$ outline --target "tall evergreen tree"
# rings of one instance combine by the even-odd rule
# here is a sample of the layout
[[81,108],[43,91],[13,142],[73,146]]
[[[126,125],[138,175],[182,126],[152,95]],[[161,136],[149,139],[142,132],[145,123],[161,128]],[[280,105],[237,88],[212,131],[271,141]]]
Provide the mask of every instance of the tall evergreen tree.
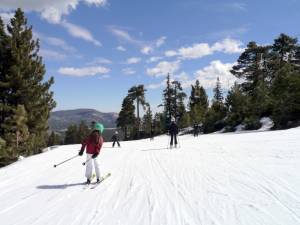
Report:
[[128,90],[128,97],[129,97],[134,101],[136,101],[137,117],[137,121],[136,119],[137,125],[136,123],[137,134],[139,138],[140,120],[140,116],[139,109],[140,103],[143,107],[145,111],[147,103],[145,100],[145,92],[144,85],[137,85],[139,86],[134,86]]
[[[32,28],[27,26],[27,21],[21,9],[17,9],[7,28],[8,35],[1,40],[1,45],[6,42],[5,55],[5,59],[0,64],[2,64],[0,82],[0,86],[2,93],[6,93],[5,98],[1,95],[0,99],[1,103],[1,115],[5,117],[11,117],[13,113],[13,109],[19,105],[23,105],[27,114],[27,120],[26,124],[28,128],[29,134],[27,141],[28,150],[27,154],[39,153],[44,146],[45,148],[47,140],[48,120],[51,110],[55,107],[55,103],[53,99],[53,93],[49,90],[54,81],[52,76],[48,81],[44,82],[45,67],[40,56],[38,56],[39,46],[39,42],[34,40],[32,36]],[[6,133],[4,128],[1,132]],[[4,126],[8,129],[8,126]]]
[[129,138],[129,134],[132,130],[135,124],[136,119],[135,116],[134,111],[135,113],[135,107],[132,98],[131,98],[128,96],[127,96],[123,99],[122,106],[122,107],[117,119],[116,124],[117,122],[117,127],[120,127],[123,131],[125,135],[125,139],[127,139]]
[[62,144],[61,137],[58,133],[57,135],[54,131],[52,131],[48,138],[47,146],[51,146],[58,145]]
[[184,93],[180,82],[178,81],[174,81],[172,82],[173,88],[172,97],[171,112],[172,116],[178,120],[179,124],[180,127],[184,127],[186,126],[188,121],[186,121],[186,111],[184,101],[185,97],[186,99],[186,94]]
[[84,121],[81,121],[78,127],[77,138],[78,142],[81,143],[84,139],[84,138],[88,136],[91,131],[87,125]]
[[76,124],[73,124],[68,127],[66,133],[65,131],[65,135],[64,144],[79,144],[81,141],[78,140],[78,129]]
[[271,59],[271,46],[259,46],[254,42],[250,42],[245,50],[241,55],[238,60],[238,64],[232,67],[231,73],[237,77],[244,80],[241,85],[241,89],[245,95],[249,97],[248,111],[252,112],[250,114],[258,118],[262,116],[266,116],[270,115],[271,111],[270,100],[269,96],[270,94],[270,83],[272,79],[271,75],[270,70],[272,66]]
[[166,83],[166,87],[163,91],[163,104],[159,106],[163,106],[164,108],[165,120],[164,120],[166,124],[164,125],[166,130],[167,125],[171,122],[172,112],[172,101],[173,103],[172,96],[174,91],[171,83],[170,74],[167,75]]
[[209,104],[208,102],[208,98],[204,88],[201,86],[200,85],[199,80],[196,80],[195,85],[192,85],[191,88],[191,94],[189,103],[191,118],[193,118],[193,122],[199,123],[203,123],[205,118],[205,115],[208,109]]
[[227,109],[226,125],[228,126],[228,131],[234,131],[234,129],[237,125],[242,124],[245,118],[249,116],[249,113],[247,109],[248,99],[246,95],[242,92],[240,87],[236,82],[233,87],[230,89],[228,93],[225,101],[225,105]]
[[148,103],[146,113],[144,114],[143,119],[143,123],[144,131],[147,136],[150,136],[152,121],[152,112],[149,104]]
[[215,131],[224,128],[225,124],[224,118],[226,117],[226,108],[224,104],[223,99],[224,99],[219,78],[217,78],[217,80],[215,88],[213,89],[214,93],[214,97],[212,101],[212,104],[207,113],[205,119],[204,128],[204,132],[207,133]]
[[5,121],[3,126],[6,131],[5,136],[4,136],[7,143],[11,149],[12,155],[12,157],[16,158],[20,155],[28,155],[28,153],[26,149],[28,146],[26,146],[26,142],[29,136],[29,133],[28,128],[26,123],[27,121],[27,113],[23,105],[16,105],[18,106],[14,109],[12,111],[11,117],[7,117]]

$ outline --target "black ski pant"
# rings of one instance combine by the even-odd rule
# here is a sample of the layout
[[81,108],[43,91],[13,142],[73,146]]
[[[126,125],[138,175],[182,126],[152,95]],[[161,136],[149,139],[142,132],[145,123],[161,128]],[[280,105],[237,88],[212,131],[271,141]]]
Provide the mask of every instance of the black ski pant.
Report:
[[172,147],[173,143],[173,138],[176,146],[177,144],[177,134],[172,134],[171,132],[171,139],[170,144]]
[[113,148],[116,142],[117,142],[119,148],[120,146],[120,144],[118,140],[114,140],[116,141],[113,141],[113,146],[112,144]]

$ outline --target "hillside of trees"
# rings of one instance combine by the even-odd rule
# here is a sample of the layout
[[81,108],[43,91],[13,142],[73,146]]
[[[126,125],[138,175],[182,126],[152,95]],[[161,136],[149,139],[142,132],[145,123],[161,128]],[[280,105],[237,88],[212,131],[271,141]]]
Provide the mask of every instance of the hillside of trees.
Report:
[[[225,131],[234,131],[237,125],[241,125],[247,130],[258,129],[261,125],[259,120],[263,117],[269,117],[274,121],[274,125],[273,129],[282,129],[294,127],[300,125],[300,47],[297,39],[281,33],[274,41],[272,45],[259,45],[253,41],[248,43],[247,47],[239,57],[236,65],[232,68],[231,73],[238,78],[239,82],[235,83],[225,96],[222,89],[222,85],[218,77],[214,90],[214,95],[209,103],[206,91],[198,80],[192,86],[187,105],[184,104],[187,94],[183,92],[180,82],[175,80],[171,80],[170,75],[167,76],[166,84],[162,96],[162,102],[163,112],[153,115],[149,104],[145,99],[145,90],[144,85],[138,85],[129,89],[127,96],[123,99],[122,106],[117,122],[117,126],[124,131],[126,139],[136,139],[150,136],[151,126],[156,135],[165,133],[172,117],[176,118],[176,120],[180,128],[190,127],[194,124],[200,124],[204,133],[209,133],[221,130]],[[142,119],[140,117],[140,107],[143,107],[145,113]]]

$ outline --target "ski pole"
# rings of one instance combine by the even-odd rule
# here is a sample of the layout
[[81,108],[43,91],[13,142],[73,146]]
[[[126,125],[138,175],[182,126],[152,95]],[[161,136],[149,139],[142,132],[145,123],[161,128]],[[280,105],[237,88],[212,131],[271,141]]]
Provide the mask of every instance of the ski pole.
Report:
[[177,135],[177,139],[179,147],[180,149],[181,147],[181,145],[179,139],[179,135]]
[[61,162],[57,164],[54,164],[54,167],[56,167],[62,164],[75,158],[79,156],[77,155],[74,156]]
[[83,166],[87,164],[85,163],[87,163],[93,158],[90,158],[81,164],[83,165]]

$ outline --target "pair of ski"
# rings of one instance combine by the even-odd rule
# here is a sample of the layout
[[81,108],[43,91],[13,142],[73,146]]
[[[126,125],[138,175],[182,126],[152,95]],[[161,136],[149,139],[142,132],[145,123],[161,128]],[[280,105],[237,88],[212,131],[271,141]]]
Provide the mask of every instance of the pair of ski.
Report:
[[[84,189],[86,189],[90,187],[90,189],[94,189],[105,180],[112,175],[110,174],[112,173],[107,173],[105,176],[101,177],[99,182],[92,183],[88,184],[85,185]],[[91,179],[95,178],[95,174],[93,174]]]

